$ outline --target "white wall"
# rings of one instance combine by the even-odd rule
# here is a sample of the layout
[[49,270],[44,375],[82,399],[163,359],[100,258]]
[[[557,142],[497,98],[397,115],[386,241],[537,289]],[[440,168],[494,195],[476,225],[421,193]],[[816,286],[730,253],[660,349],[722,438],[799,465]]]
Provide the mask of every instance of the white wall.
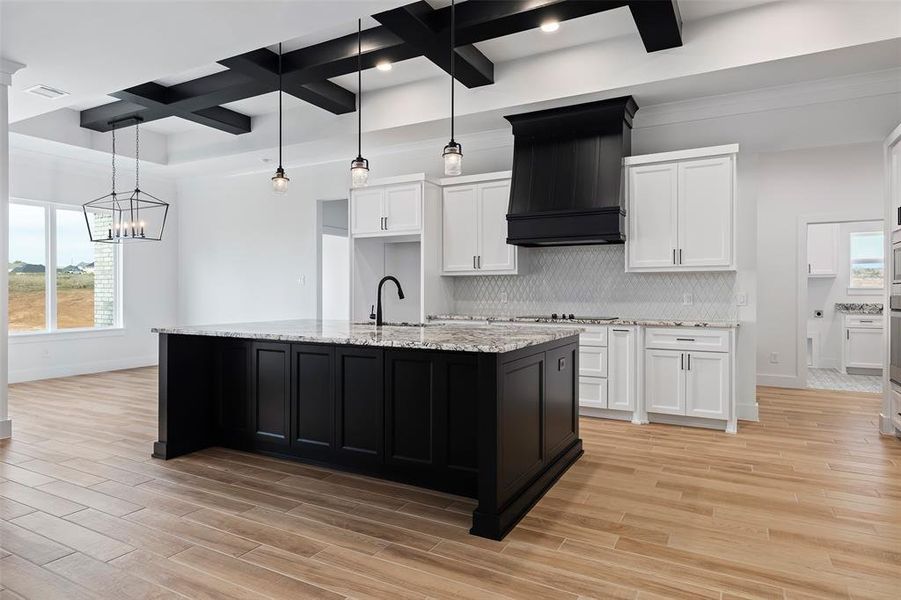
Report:
[[[863,219],[881,215],[883,211],[883,151],[881,142],[868,143],[761,154],[758,160],[758,279],[759,289],[757,370],[760,384],[794,387],[801,385],[797,358],[798,338],[798,237],[799,217],[834,214],[853,215]],[[777,353],[777,363],[770,362],[771,353]]]
[[[174,324],[176,320],[177,250],[178,222],[175,186],[172,181],[142,175],[142,188],[172,204],[163,241],[143,243],[125,246],[123,254],[123,329],[116,331],[53,334],[11,338],[9,349],[9,370],[11,382],[150,365],[157,363],[157,336],[150,331],[152,327]],[[107,193],[110,185],[109,170],[95,164],[50,156],[13,148],[10,161],[11,198],[61,203],[76,206]],[[133,177],[131,169],[122,165],[123,177]]]
[[[819,342],[819,363],[813,366],[821,368],[839,368],[841,363],[843,314],[835,311],[835,303],[883,303],[883,289],[873,290],[872,294],[848,294],[850,282],[850,232],[883,232],[883,221],[864,221],[838,224],[837,254],[838,258],[836,277],[816,277],[808,278],[807,289],[807,331],[818,334]],[[816,310],[823,310],[823,317],[817,319],[814,315]]]

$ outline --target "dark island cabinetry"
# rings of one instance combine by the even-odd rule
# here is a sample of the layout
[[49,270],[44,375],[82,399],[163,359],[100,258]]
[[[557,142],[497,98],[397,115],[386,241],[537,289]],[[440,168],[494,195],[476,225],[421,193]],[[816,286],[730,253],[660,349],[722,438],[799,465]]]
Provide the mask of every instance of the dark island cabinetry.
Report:
[[160,441],[155,444],[154,457],[169,458],[214,445],[301,460],[479,499],[479,507],[474,513],[473,534],[500,539],[581,453],[576,407],[578,347],[574,337],[498,354],[332,344],[302,343],[222,337],[160,334]]

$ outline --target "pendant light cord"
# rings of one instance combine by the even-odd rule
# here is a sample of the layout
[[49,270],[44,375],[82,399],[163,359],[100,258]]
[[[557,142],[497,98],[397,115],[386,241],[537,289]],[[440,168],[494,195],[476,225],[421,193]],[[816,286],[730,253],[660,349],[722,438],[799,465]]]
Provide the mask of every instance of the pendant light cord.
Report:
[[116,127],[114,123],[112,126],[112,169],[112,193],[115,197],[116,191]]
[[451,86],[451,142],[454,142],[454,100],[455,66],[455,4],[454,0],[451,0],[451,9],[450,46],[450,64]]
[[279,169],[282,169],[282,42],[279,43],[278,66],[278,77],[279,99]]
[[361,150],[362,120],[362,93],[361,74],[362,70],[361,49],[361,19],[358,18],[358,93],[358,110],[358,158],[362,157]]

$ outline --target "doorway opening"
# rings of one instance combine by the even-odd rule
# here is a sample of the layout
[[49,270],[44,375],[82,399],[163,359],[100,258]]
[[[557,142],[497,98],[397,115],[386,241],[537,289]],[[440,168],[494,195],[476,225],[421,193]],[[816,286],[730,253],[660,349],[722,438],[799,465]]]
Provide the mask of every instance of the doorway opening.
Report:
[[805,269],[800,273],[799,298],[800,323],[806,328],[800,340],[799,363],[803,383],[806,388],[855,392],[882,393],[885,352],[885,264],[884,220],[880,219],[806,219],[800,223],[803,233],[800,251]]
[[318,205],[318,254],[319,258],[318,273],[318,318],[327,320],[331,319],[346,320],[350,317],[350,270],[348,220],[348,199],[337,200],[319,200]]

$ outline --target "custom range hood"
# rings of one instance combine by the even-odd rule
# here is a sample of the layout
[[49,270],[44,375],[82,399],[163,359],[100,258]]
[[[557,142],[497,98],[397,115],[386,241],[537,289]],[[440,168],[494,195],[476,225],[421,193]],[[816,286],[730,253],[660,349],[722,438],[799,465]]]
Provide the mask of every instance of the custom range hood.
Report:
[[622,160],[631,154],[631,121],[638,108],[631,96],[504,117],[512,124],[515,139],[510,200],[507,218],[508,226],[507,243],[520,246],[557,246],[620,243],[625,242],[625,214],[622,189]]

